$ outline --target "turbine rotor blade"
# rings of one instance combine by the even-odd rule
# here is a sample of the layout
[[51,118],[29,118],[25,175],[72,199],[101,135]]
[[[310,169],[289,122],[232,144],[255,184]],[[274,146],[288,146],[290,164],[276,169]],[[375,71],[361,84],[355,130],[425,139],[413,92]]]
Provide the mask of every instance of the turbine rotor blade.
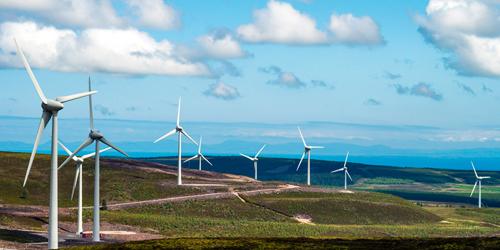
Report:
[[[60,141],[58,141],[59,144],[64,150],[68,155],[68,156],[72,154],[72,152]],[[73,158],[74,160],[76,159],[74,158]]]
[[471,193],[470,196],[471,198],[473,194],[477,185],[478,181],[476,181],[473,188]]
[[74,100],[88,96],[92,95],[98,92],[96,91],[92,91],[90,92],[84,92],[70,95],[58,97],[57,96],[56,101],[63,103]]
[[309,146],[309,148],[314,149],[322,149],[326,147],[321,146]]
[[330,172],[333,173],[339,172],[344,170],[344,168],[339,168],[341,169],[338,169]]
[[240,155],[252,161],[253,161],[255,160],[251,157],[247,155],[240,153]]
[[188,162],[197,158],[198,158],[198,155],[196,155],[192,157],[187,159],[187,160],[184,161],[184,163]]
[[203,159],[204,160],[211,166],[213,166],[213,165],[205,156],[201,154],[201,156]]
[[[84,160],[91,157],[95,156],[96,153],[94,152],[92,153],[91,153],[84,155],[81,157],[80,158]],[[99,151],[101,153],[105,152],[111,149],[111,147],[107,147]]]
[[303,152],[303,153],[300,160],[298,165],[296,171],[298,171],[305,156],[305,152]]
[[77,167],[74,181],[71,195],[71,200],[73,200],[74,194],[78,180],[79,173],[80,169],[80,167]]
[[254,158],[257,158],[266,146],[266,145],[265,143],[257,153]]
[[[89,97],[89,111],[90,129],[93,130],[94,128],[94,122],[93,109],[92,98],[90,94]],[[89,75],[88,84],[88,91],[90,92],[92,91],[91,86],[91,82],[90,77]]]
[[198,154],[201,154],[202,140],[202,136],[200,136],[200,138],[198,148]]
[[347,170],[346,168],[346,173],[350,180],[353,181],[348,171]]
[[198,143],[184,130],[182,130],[181,133],[185,136],[192,142],[196,145],[198,145]]
[[181,97],[179,97],[178,106],[178,110],[176,124],[178,128],[180,124],[180,118],[181,102]]
[[23,182],[23,187],[25,187],[34,159],[34,158],[36,154],[40,139],[43,133],[43,131],[52,117],[52,114],[48,112],[43,112],[42,115],[37,133],[35,139],[34,145],[32,151],[29,162],[24,181]]
[[88,137],[87,137],[83,143],[65,160],[58,168],[58,170],[65,166],[71,159],[83,149],[92,143],[93,143],[94,140]]
[[344,164],[345,165],[343,165],[345,169],[347,162],[349,156],[349,152],[347,152]]
[[114,145],[109,141],[105,138],[104,137],[98,140],[105,144],[114,149],[122,154],[127,157],[129,157],[129,155],[125,152],[116,146]]
[[153,142],[156,143],[168,137],[176,132],[176,129],[174,129],[170,131]]
[[20,56],[24,66],[34,86],[36,91],[42,102],[46,104],[47,103],[47,99],[42,90],[34,74],[33,73],[31,68],[23,52],[19,46],[15,38],[14,40],[16,46],[17,52],[17,54]]
[[475,169],[475,167],[472,161],[471,160],[471,165],[475,174],[476,178],[480,178],[479,177]]
[[304,138],[300,128],[301,127],[297,127],[301,138],[304,146],[306,147],[307,145]]

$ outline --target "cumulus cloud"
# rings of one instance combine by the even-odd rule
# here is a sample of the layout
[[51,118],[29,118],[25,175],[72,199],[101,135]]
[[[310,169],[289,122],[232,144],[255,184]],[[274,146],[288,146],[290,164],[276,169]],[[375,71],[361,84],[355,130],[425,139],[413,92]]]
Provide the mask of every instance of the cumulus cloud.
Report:
[[393,73],[386,71],[385,70],[383,77],[387,79],[394,80],[398,79],[402,77],[401,74]]
[[253,23],[241,25],[237,29],[237,33],[242,40],[253,43],[277,43],[302,45],[317,44],[327,44],[338,43],[354,45],[372,45],[382,43],[383,39],[378,26],[372,18],[366,16],[362,17],[356,17],[351,14],[331,15],[329,29],[325,31],[318,29],[315,19],[297,10],[289,3],[272,0],[267,3],[266,8],[256,10],[253,14]]
[[500,77],[500,28],[500,2],[493,0],[430,0],[426,8],[425,15],[417,15],[416,20],[420,27],[419,29],[428,42],[447,53],[445,60],[446,65],[454,69],[460,74],[469,75],[493,77]]
[[364,103],[365,105],[372,106],[378,106],[382,104],[381,102],[375,99],[371,98],[367,99]]
[[202,49],[202,53],[209,57],[213,58],[222,59],[227,59],[245,57],[247,54],[241,47],[238,41],[234,38],[232,34],[226,31],[222,30],[212,32],[212,34],[201,36],[197,40]]
[[465,84],[458,82],[457,83],[458,87],[464,91],[465,92],[471,95],[476,95],[475,91],[469,86]]
[[21,63],[16,53],[15,45],[13,41],[14,36],[20,44],[33,67],[60,71],[81,72],[93,71],[135,75],[148,74],[173,75],[205,76],[210,74],[209,70],[206,65],[188,60],[176,53],[176,46],[167,40],[157,41],[148,34],[132,28],[124,29],[99,29],[95,28],[85,29],[78,33],[68,29],[58,29],[52,26],[41,26],[33,22],[5,22],[0,25],[0,64],[9,67],[21,67]]
[[372,18],[367,16],[356,17],[351,14],[345,14],[337,15],[333,14],[330,18],[329,30],[332,34],[332,39],[334,42],[343,43],[354,45],[375,45],[383,43],[383,38],[381,34],[378,26]]
[[240,97],[240,94],[237,88],[233,86],[219,81],[219,82],[209,85],[209,88],[203,92],[204,95],[213,97],[224,100],[232,100],[236,99]]
[[26,0],[22,1],[16,0],[2,0],[0,3],[0,9],[16,11],[23,13],[27,13],[49,21],[55,22],[64,26],[89,27],[117,27],[124,24],[124,20],[118,16],[110,1],[106,0],[88,0],[84,1],[78,0]]
[[115,114],[115,112],[114,112],[107,107],[102,105],[95,105],[94,108],[94,110],[100,113],[101,115],[106,116],[114,116]]
[[170,5],[165,4],[163,0],[126,0],[131,9],[133,13],[137,18],[140,25],[151,28],[158,29],[166,30],[178,27],[180,24],[180,18],[178,13]]
[[436,101],[441,101],[443,98],[442,94],[441,94],[434,90],[430,84],[424,83],[418,83],[410,87],[404,86],[399,84],[395,84],[393,85],[395,88],[397,93],[401,95],[411,95],[425,97],[432,99]]
[[267,84],[276,85],[289,88],[298,88],[305,87],[306,83],[299,79],[294,73],[290,72],[283,71],[282,69],[276,66],[271,66],[266,68],[262,68],[259,70],[265,73],[271,74],[276,76],[276,78],[268,81]]

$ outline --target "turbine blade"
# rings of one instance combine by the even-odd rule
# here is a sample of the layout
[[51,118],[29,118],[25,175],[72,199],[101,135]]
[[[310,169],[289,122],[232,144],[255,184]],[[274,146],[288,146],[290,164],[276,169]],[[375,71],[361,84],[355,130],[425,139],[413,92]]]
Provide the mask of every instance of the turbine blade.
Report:
[[83,149],[92,143],[94,141],[91,138],[87,137],[83,143],[65,160],[65,161],[57,168],[60,169],[66,165],[71,159]]
[[302,141],[304,146],[308,146],[307,145],[304,138],[300,128],[301,127],[297,127]]
[[330,172],[333,173],[339,172],[344,170],[344,168],[339,168],[341,169],[338,169]]
[[[84,160],[86,159],[94,156],[95,156],[95,152],[91,153],[85,155],[80,158]],[[105,152],[111,149],[111,147],[107,147],[99,151],[101,153]]]
[[346,169],[346,173],[350,180],[353,181],[348,171]]
[[345,160],[343,167],[344,165],[344,169],[345,168],[348,160],[349,152],[347,152]]
[[34,158],[36,154],[40,139],[43,133],[43,131],[52,117],[52,114],[48,112],[43,112],[35,139],[34,144],[30,158],[24,181],[23,182],[23,187],[25,187],[34,159]]
[[308,146],[312,149],[322,149],[325,147],[321,146]]
[[185,130],[183,130],[180,132],[184,135],[192,142],[196,145],[198,145],[198,143],[190,136],[189,135]]
[[153,142],[156,143],[168,137],[176,132],[176,129],[174,129],[170,131]]
[[470,196],[471,198],[473,194],[477,185],[478,181],[476,181],[473,188],[471,193]]
[[254,158],[257,158],[266,146],[266,145],[265,143],[257,153]]
[[64,150],[68,155],[70,155],[73,153],[59,140],[58,142],[59,144]]
[[98,140],[105,144],[114,149],[122,154],[127,157],[129,157],[129,155],[125,152],[116,146],[114,145],[109,141],[105,138],[104,137]]
[[200,138],[198,148],[198,154],[201,154],[202,140],[202,136],[200,136]]
[[77,99],[88,96],[92,95],[98,92],[96,91],[92,91],[90,92],[86,92],[75,94],[64,96],[58,97],[57,96],[56,101],[63,103]]
[[240,153],[240,155],[252,161],[255,160],[253,158],[247,155]]
[[194,156],[184,161],[184,163],[188,162],[197,158],[199,156],[197,155]]
[[300,160],[298,165],[296,171],[298,171],[305,156],[305,152],[303,152],[303,153]]
[[214,166],[213,165],[205,156],[201,154],[201,156],[210,166]]
[[[92,97],[93,96],[89,95],[89,111],[90,129],[93,130],[94,128],[94,121],[93,110]],[[89,75],[88,84],[88,91],[90,92],[92,91],[91,84],[90,76]]]
[[480,178],[479,177],[475,169],[475,167],[472,161],[471,160],[471,165],[475,174],[476,178]]
[[17,54],[20,56],[24,66],[34,86],[36,91],[42,102],[46,104],[47,103],[47,99],[42,90],[34,74],[33,73],[31,68],[23,52],[19,46],[15,38],[14,40],[16,46],[17,52]]
[[178,128],[180,124],[180,118],[181,102],[181,97],[179,97],[178,106],[178,110],[176,124]]
[[81,168],[77,167],[74,181],[71,195],[71,200],[73,200],[74,194],[78,180],[79,173],[80,169]]

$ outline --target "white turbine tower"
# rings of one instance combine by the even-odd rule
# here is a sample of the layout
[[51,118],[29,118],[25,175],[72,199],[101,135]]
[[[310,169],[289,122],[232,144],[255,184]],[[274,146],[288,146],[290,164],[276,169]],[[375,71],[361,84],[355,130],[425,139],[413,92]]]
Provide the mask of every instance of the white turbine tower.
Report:
[[344,171],[344,189],[347,190],[347,178],[348,176],[350,180],[353,181],[348,171],[347,165],[348,155],[349,157],[349,153],[348,151],[344,162],[343,168],[338,169],[333,171],[331,171],[331,173],[335,173],[337,172]]
[[244,154],[240,153],[240,155],[252,161],[254,165],[254,179],[257,180],[258,180],[258,170],[257,165],[258,161],[258,157],[263,150],[266,146],[267,145],[263,145],[261,148],[253,158]]
[[[94,128],[93,110],[92,99],[93,98],[89,97],[89,108],[90,130],[88,137],[85,140],[61,165],[59,168],[61,168],[67,164],[72,158],[82,150],[88,146],[95,142],[95,166],[94,185],[94,189],[93,224],[93,241],[100,241],[100,156],[99,141],[114,149],[124,155],[128,157],[126,153],[108,141],[100,131]],[[89,91],[91,90],[91,86],[90,77],[89,78]]]
[[488,176],[478,176],[477,171],[476,173],[475,167],[472,161],[471,162],[471,163],[474,173],[476,177],[476,181],[472,190],[472,191],[470,195],[471,198],[473,194],[477,185],[478,185],[478,207],[480,208],[482,207],[481,196],[481,189],[482,187],[481,183],[483,179],[488,179],[492,177]]
[[[82,196],[82,186],[83,188],[82,181],[83,163],[85,159],[95,156],[95,152],[92,153],[88,154],[78,157],[73,155],[73,160],[76,164],[76,171],[71,196],[71,200],[73,200],[74,194],[76,188],[77,182],[79,185],[78,201],[77,222],[77,230],[76,234],[80,236],[83,232],[82,206],[83,201]],[[63,148],[68,155],[74,154],[59,140],[59,145]],[[108,147],[99,151],[100,153],[104,152],[112,148]]]
[[304,151],[302,155],[297,168],[296,171],[298,171],[305,156],[307,153],[307,185],[310,185],[310,163],[311,149],[320,149],[325,147],[319,146],[311,146],[307,145],[302,133],[300,127],[298,127],[298,130],[304,146]]
[[168,132],[164,135],[157,139],[157,140],[153,142],[156,143],[176,133],[177,131],[178,135],[178,174],[177,183],[178,185],[182,185],[182,158],[181,160],[182,154],[182,135],[186,136],[186,137],[196,145],[198,145],[196,141],[194,141],[190,135],[185,131],[183,127],[180,126],[180,116],[181,102],[181,98],[179,98],[178,107],[177,118],[176,123],[176,127],[172,130]]
[[33,162],[34,158],[36,154],[39,141],[44,129],[52,117],[52,131],[51,154],[50,187],[49,217],[48,232],[48,249],[58,249],[58,174],[57,170],[58,160],[58,148],[57,144],[58,138],[58,112],[64,108],[64,103],[70,101],[94,94],[96,91],[81,93],[67,96],[63,96],[52,99],[47,99],[32,71],[30,66],[21,49],[18,45],[16,40],[14,41],[16,45],[17,53],[20,56],[26,70],[42,102],[41,106],[43,111],[32,151],[23,185],[25,187]]
[[186,163],[190,161],[198,158],[199,162],[199,170],[202,170],[202,159],[207,162],[210,166],[213,166],[213,164],[203,155],[201,150],[202,148],[202,138],[201,136],[199,142],[198,147],[198,151],[196,155],[184,161],[184,163]]

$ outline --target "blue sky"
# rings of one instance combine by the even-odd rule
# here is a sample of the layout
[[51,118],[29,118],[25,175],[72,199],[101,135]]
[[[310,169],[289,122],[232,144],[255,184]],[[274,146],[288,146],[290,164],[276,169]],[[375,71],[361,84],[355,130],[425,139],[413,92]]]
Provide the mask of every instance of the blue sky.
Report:
[[[310,123],[308,128],[316,138],[353,143],[363,145],[383,145],[399,148],[417,148],[424,144],[444,148],[491,148],[499,146],[500,136],[499,96],[500,58],[500,4],[487,0],[375,1],[334,1],[330,0],[288,1],[196,1],[192,0],[150,1],[10,1],[0,2],[0,80],[2,87],[0,98],[0,116],[39,117],[39,100],[14,50],[12,37],[16,37],[33,67],[37,77],[47,95],[53,97],[85,90],[89,73],[99,93],[94,97],[98,119],[164,121],[166,131],[174,119],[177,99],[183,96],[182,119],[191,122],[205,122],[275,124],[274,132],[284,123],[283,135],[294,133],[288,124],[305,124],[309,122],[325,122],[354,124],[348,131],[334,126],[326,128]],[[67,105],[61,114],[62,119],[87,117],[86,101],[78,101]],[[396,136],[391,129],[382,129],[373,136],[368,128],[377,126],[406,127],[405,131],[392,141],[389,136]],[[35,133],[35,125],[25,133]],[[420,127],[437,128],[431,132]],[[146,142],[152,138],[140,138]]]

